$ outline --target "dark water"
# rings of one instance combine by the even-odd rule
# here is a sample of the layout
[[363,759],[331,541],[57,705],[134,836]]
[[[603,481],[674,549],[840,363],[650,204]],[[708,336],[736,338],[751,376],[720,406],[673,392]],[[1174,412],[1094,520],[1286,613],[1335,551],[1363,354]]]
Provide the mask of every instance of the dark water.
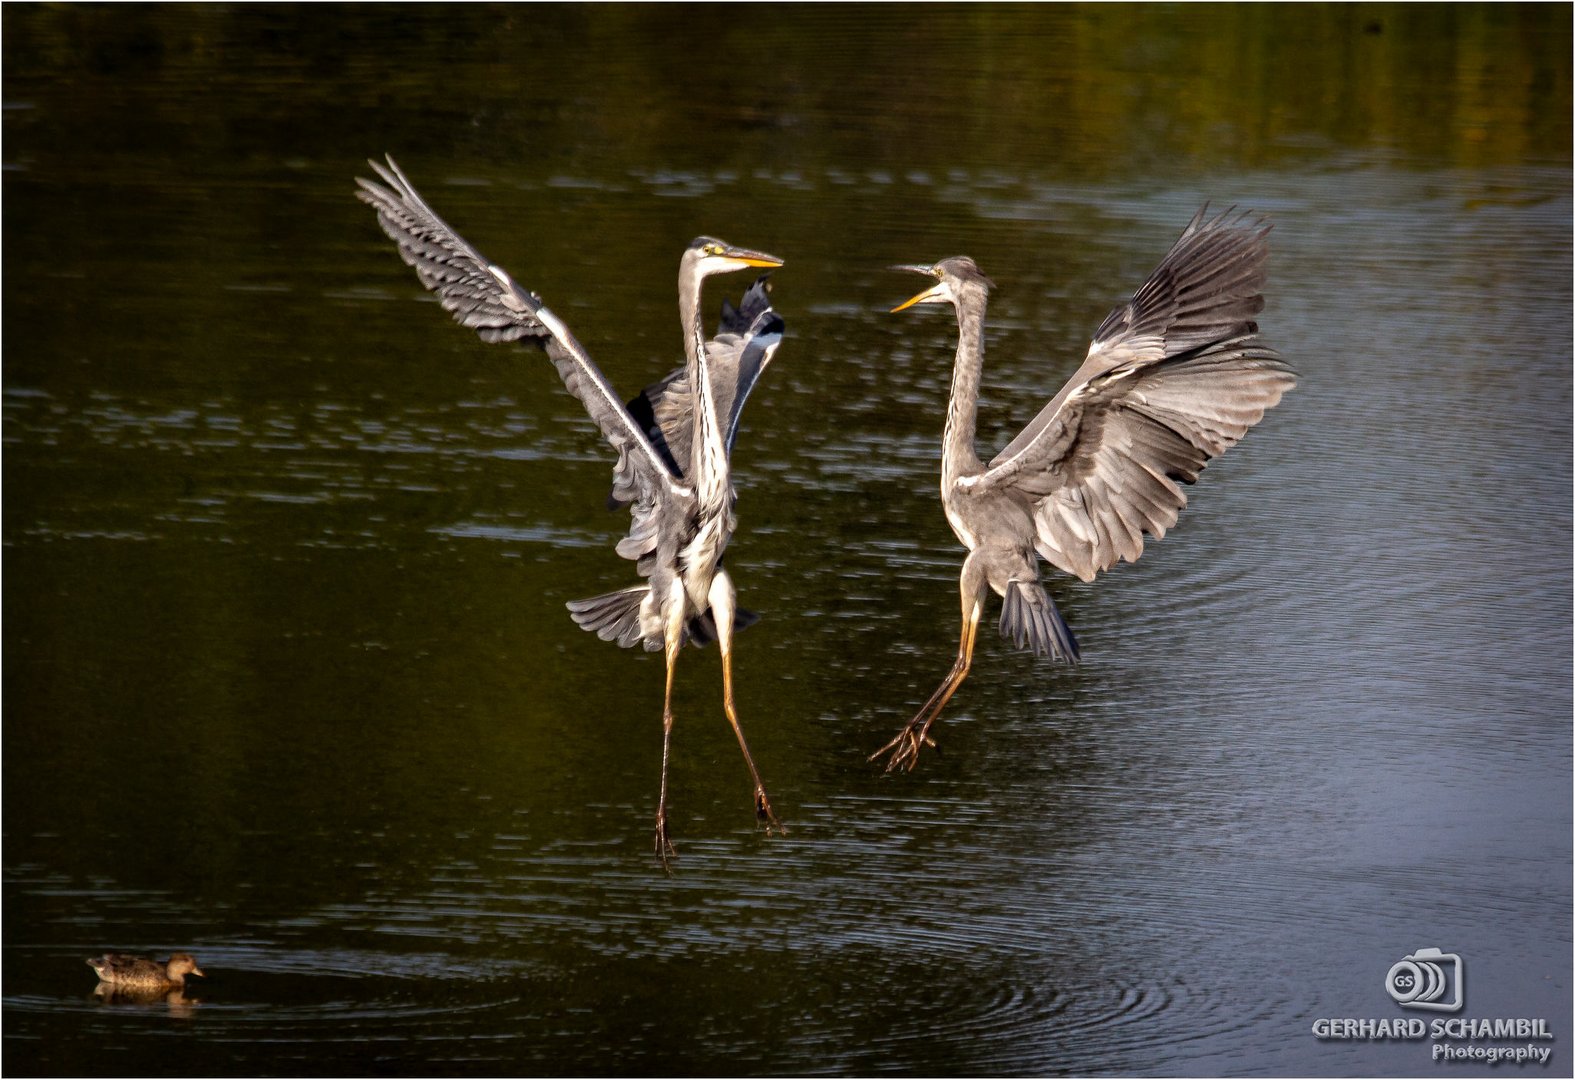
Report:
[[[4,1068],[11,1074],[143,1074],[878,1073],[1483,1074],[1487,1065],[1434,1063],[1431,1042],[1317,1040],[1316,1018],[1409,1017],[1383,990],[1390,965],[1424,946],[1460,955],[1469,974],[1465,1016],[1548,1018],[1553,1059],[1496,1073],[1567,1074],[1571,1066],[1571,33],[1568,7],[1330,8],[117,8],[6,6],[4,18]],[[1251,205],[1276,221],[1266,333],[1303,383],[1239,448],[1209,467],[1174,533],[1096,583],[1052,582],[1086,654],[1075,673],[1013,654],[991,632],[919,772],[890,778],[865,763],[937,683],[955,651],[957,547],[936,500],[938,445],[955,326],[941,314],[885,314],[913,284],[883,267],[968,252],[995,280],[980,443],[1002,446],[1076,366],[1094,325],[1141,280],[1203,200]],[[539,354],[484,345],[446,320],[350,194],[365,157],[391,151],[444,216],[563,315],[621,389],[633,392],[680,357],[672,287],[682,244],[707,232],[785,256],[775,283],[789,338],[751,404],[735,461],[742,524],[729,559],[744,604],[765,617],[738,641],[739,712],[789,837],[762,838],[720,698],[715,650],[682,658],[671,804],[680,857],[669,877],[649,854],[660,744],[661,657],[619,651],[574,628],[562,602],[634,580],[611,549],[627,521],[601,509],[612,459]],[[209,974],[186,1005],[99,1003],[86,955],[191,949]]]

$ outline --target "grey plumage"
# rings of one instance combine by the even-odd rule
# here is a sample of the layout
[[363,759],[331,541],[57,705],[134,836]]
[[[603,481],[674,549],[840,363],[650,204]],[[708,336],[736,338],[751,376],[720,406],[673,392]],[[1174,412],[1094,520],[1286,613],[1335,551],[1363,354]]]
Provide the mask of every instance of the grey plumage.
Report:
[[[735,441],[743,405],[780,345],[785,323],[770,305],[767,275],[762,275],[746,292],[739,309],[725,299],[716,336],[706,342],[704,355],[710,378],[715,412],[724,424],[725,453],[730,456]],[[643,432],[655,452],[680,481],[687,482],[694,471],[695,394],[691,391],[687,364],[678,367],[631,399],[626,406],[630,418]],[[639,476],[632,463],[640,459],[620,454],[607,504],[614,509],[636,503],[636,518],[627,537],[618,546],[619,554],[636,561],[642,576],[650,576],[662,517],[638,514]],[[703,645],[716,639],[714,616],[707,609],[686,625],[685,642]],[[577,623],[589,630],[584,618],[597,606],[604,610],[621,592],[568,604]],[[757,615],[740,609],[734,615],[734,629],[742,629],[759,620]],[[597,633],[627,648],[643,640],[623,633],[614,638]],[[660,635],[643,636],[644,647],[652,652],[663,647]],[[733,506],[732,488],[728,490],[728,510]]]
[[1045,658],[1075,660],[1080,655],[1078,645],[1072,632],[1051,599],[1039,583],[1011,580],[1002,597],[1002,613],[999,625],[1001,635],[1013,642],[1016,647]]
[[[660,651],[664,642],[647,637],[641,623],[641,613],[650,590],[648,585],[637,585],[586,599],[570,601],[566,604],[576,624],[605,641],[613,642],[625,648],[643,644],[646,651]],[[705,646],[719,639],[714,615],[709,607],[703,613],[690,617],[684,625],[684,643]],[[748,628],[759,620],[758,614],[743,608],[736,608],[733,619],[733,632]]]
[[1001,633],[1034,654],[1074,662],[1080,657],[1076,640],[1039,582],[1039,557],[1087,582],[1119,561],[1141,557],[1145,536],[1162,538],[1188,502],[1183,487],[1196,481],[1206,462],[1240,440],[1295,383],[1293,372],[1261,338],[1255,318],[1263,309],[1269,226],[1253,214],[1229,210],[1211,219],[1200,209],[1150,277],[1100,324],[1082,366],[1022,432],[985,465],[974,448],[976,408],[983,357],[983,322],[991,283],[966,256],[927,266],[901,267],[935,277],[937,284],[894,310],[920,303],[951,303],[957,312],[959,339],[943,449],[942,489],[947,518],[969,552],[962,574],[963,631],[958,660],[939,689],[899,735],[874,755],[892,754],[887,767],[912,766],[934,720],[969,670],[980,606],[987,588],[1003,596]]
[[666,782],[674,662],[683,643],[719,641],[723,662],[724,706],[753,779],[757,814],[771,828],[779,828],[736,719],[731,680],[731,634],[755,618],[737,609],[732,582],[721,562],[735,525],[729,457],[743,403],[782,340],[783,320],[770,308],[763,279],[747,292],[741,310],[724,304],[722,329],[705,342],[698,312],[703,280],[711,274],[781,265],[781,259],[707,237],[694,239],[680,259],[678,294],[687,364],[641,396],[650,405],[640,419],[631,413],[566,326],[534,294],[520,287],[502,268],[486,259],[431,210],[390,157],[386,165],[370,162],[383,184],[359,178],[359,197],[372,206],[406,262],[460,324],[475,330],[485,342],[526,342],[542,348],[618,456],[613,479],[613,504],[631,508],[630,528],[616,551],[633,562],[646,583],[567,604],[575,622],[607,641],[667,651],[662,784],[657,813],[656,848],[664,858],[672,852],[666,826]]
[[358,177],[358,197],[375,209],[384,232],[397,244],[400,255],[460,325],[474,329],[485,343],[524,341],[539,345],[553,362],[566,388],[581,404],[619,456],[620,467],[629,478],[630,491],[647,497],[646,513],[655,513],[678,479],[625,410],[620,399],[577,340],[547,311],[539,298],[518,285],[502,268],[486,259],[433,211],[389,156],[386,165],[368,162],[388,187]]
[[[743,406],[778,347],[785,325],[769,303],[769,274],[763,274],[747,289],[738,308],[724,298],[716,335],[706,345],[706,355],[715,381],[717,413],[726,420],[726,443],[730,453],[735,441]],[[632,398],[626,407],[656,448],[680,474],[692,451],[693,396],[689,390],[686,365],[679,366]],[[609,505],[623,505],[616,493],[620,486],[616,481]]]
[[1294,375],[1261,338],[1253,319],[1262,309],[1269,226],[1256,219],[1228,211],[1207,222],[1201,209],[1160,265],[1129,302],[1111,312],[1095,335],[1086,361],[1044,410],[995,458],[977,482],[978,491],[1012,488],[1037,499],[1035,548],[1048,562],[1087,581],[1122,558],[1132,562],[1142,554],[1144,533],[1162,538],[1187,502],[1179,484],[1194,483],[1207,460],[1235,444],[1294,383]]

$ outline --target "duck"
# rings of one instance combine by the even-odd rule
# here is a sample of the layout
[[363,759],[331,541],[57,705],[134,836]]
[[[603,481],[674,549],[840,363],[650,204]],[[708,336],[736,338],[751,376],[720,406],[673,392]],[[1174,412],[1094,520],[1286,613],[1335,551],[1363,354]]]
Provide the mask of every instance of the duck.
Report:
[[194,957],[186,953],[174,953],[165,962],[124,954],[108,953],[100,957],[86,959],[86,963],[94,969],[103,983],[126,990],[160,992],[184,988],[186,975],[205,976]]

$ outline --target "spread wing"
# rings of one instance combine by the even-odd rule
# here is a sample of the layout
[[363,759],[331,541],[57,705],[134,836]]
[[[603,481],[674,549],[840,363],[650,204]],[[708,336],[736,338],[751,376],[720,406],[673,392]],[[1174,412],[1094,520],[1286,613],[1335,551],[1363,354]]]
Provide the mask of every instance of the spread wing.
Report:
[[1207,461],[1239,441],[1295,383],[1294,373],[1261,338],[1253,318],[1263,308],[1269,225],[1250,214],[1227,211],[1207,222],[1201,209],[1159,266],[1126,305],[1116,308],[1098,328],[1083,366],[1029,426],[1000,453],[974,482],[982,489],[1013,490],[1033,505],[1037,551],[1052,564],[1087,581],[1122,559],[1133,562],[1142,554],[1145,533],[1161,539],[1187,502],[1181,485],[1194,482]]
[[[785,323],[770,304],[768,275],[761,275],[746,291],[738,308],[724,299],[716,336],[706,343],[706,359],[710,372],[717,413],[725,425],[727,450],[731,453],[744,404],[780,345]],[[629,413],[641,424],[651,442],[680,476],[686,475],[691,463],[693,427],[693,401],[685,366],[680,366],[628,402]]]
[[566,388],[578,399],[619,456],[617,470],[628,502],[651,499],[672,488],[679,478],[623,406],[619,397],[567,327],[534,295],[520,287],[502,268],[490,262],[450,227],[426,204],[390,156],[386,165],[368,162],[387,186],[358,177],[358,197],[375,209],[382,228],[396,244],[403,260],[414,268],[422,284],[436,295],[458,323],[474,330],[486,342],[526,341],[541,346],[555,365]]

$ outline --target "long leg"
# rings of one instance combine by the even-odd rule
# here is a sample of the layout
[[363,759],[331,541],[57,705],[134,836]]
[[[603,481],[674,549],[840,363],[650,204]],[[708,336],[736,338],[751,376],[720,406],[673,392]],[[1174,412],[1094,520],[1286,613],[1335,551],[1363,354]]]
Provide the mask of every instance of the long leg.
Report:
[[773,829],[785,834],[785,830],[775,816],[749,750],[737,716],[734,700],[731,669],[732,637],[736,607],[734,587],[727,572],[719,568],[711,584],[708,598],[717,629],[723,674],[724,706],[727,717],[734,731],[753,782],[757,817],[764,822],[768,833]]
[[677,853],[668,835],[666,806],[668,769],[671,733],[674,721],[671,704],[676,660],[682,645],[685,604],[682,580],[675,578],[663,611],[663,619],[666,672],[663,718],[663,743],[661,779],[654,840],[656,853],[663,862]]
[[934,746],[929,730],[946,704],[969,673],[987,586],[985,573],[971,553],[963,566],[960,582],[962,618],[958,655],[946,677],[916,714],[894,738],[870,756],[871,761],[889,753],[887,772],[901,767],[911,771],[916,764],[921,747],[926,744]]

